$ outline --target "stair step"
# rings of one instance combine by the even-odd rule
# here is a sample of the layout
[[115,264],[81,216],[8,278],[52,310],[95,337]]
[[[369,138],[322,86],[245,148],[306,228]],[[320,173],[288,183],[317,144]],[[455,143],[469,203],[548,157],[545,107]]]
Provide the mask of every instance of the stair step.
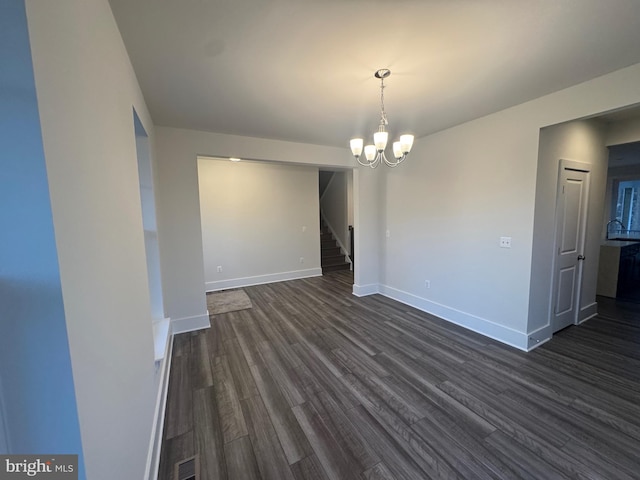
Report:
[[331,256],[323,256],[321,259],[321,265],[322,267],[330,265],[334,265],[338,264],[345,263],[345,256],[343,255],[333,255]]
[[322,266],[322,269],[323,273],[342,270],[349,270],[351,266],[347,263],[341,263],[343,264],[330,265],[326,266]]
[[321,255],[322,257],[340,255],[341,253],[340,247],[335,245],[335,241],[331,246],[324,247],[324,245],[321,250]]
[[336,241],[334,240],[330,240],[332,241],[322,241],[321,244],[321,249],[332,248],[336,247],[338,246]]

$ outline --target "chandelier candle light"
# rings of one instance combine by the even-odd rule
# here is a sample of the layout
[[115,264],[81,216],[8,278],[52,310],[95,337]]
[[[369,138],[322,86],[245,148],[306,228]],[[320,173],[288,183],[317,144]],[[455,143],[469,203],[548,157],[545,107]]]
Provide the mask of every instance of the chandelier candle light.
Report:
[[386,129],[388,121],[384,107],[384,79],[390,76],[391,73],[389,69],[380,69],[375,72],[375,77],[380,79],[381,83],[381,105],[380,122],[378,131],[374,133],[374,144],[364,146],[364,152],[366,161],[361,161],[360,157],[363,150],[363,138],[355,138],[350,140],[350,146],[352,152],[359,164],[375,168],[383,161],[388,167],[394,167],[400,164],[411,150],[415,136],[408,134],[400,135],[400,140],[393,143],[393,153],[395,160],[388,160],[385,154],[388,138],[388,133]]

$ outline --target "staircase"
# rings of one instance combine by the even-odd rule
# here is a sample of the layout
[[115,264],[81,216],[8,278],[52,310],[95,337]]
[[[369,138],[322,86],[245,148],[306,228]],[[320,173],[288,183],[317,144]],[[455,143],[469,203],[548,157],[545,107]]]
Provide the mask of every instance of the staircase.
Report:
[[333,235],[325,223],[323,219],[321,219],[321,265],[323,274],[328,272],[340,270],[350,270],[350,265],[346,260],[346,259]]

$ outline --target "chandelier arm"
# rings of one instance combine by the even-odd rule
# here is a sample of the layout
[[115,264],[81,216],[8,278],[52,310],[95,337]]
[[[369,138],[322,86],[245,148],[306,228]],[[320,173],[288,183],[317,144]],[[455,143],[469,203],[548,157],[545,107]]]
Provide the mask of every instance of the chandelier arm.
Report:
[[357,156],[355,157],[359,164],[363,166],[369,166],[369,162],[367,161],[366,163],[361,161],[360,158],[360,156]]
[[395,161],[390,161],[386,158],[386,154],[384,157],[385,164],[390,167],[394,167],[398,165],[399,162]]
[[407,155],[405,154],[403,154],[400,158],[396,159],[396,161],[393,166],[397,166],[404,161]]
[[407,157],[407,153],[405,153],[400,157],[395,160],[396,161],[386,162],[386,164],[390,167],[395,167],[397,166],[404,161]]

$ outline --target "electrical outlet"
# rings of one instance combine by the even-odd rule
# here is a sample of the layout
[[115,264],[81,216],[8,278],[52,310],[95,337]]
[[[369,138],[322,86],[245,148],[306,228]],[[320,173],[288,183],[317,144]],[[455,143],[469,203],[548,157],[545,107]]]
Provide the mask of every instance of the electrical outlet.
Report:
[[390,238],[390,231],[388,228],[386,231],[386,237],[389,238]]
[[222,266],[217,266],[217,272],[220,273],[222,272]]
[[302,226],[302,231],[303,233],[306,232],[307,227],[306,226]]
[[299,263],[303,264],[301,263],[304,263],[304,257],[300,257],[299,262]]
[[511,242],[512,238],[510,237],[500,237],[499,246],[502,248],[511,248]]
[[425,288],[429,289],[430,287],[430,282],[429,280],[425,280]]

